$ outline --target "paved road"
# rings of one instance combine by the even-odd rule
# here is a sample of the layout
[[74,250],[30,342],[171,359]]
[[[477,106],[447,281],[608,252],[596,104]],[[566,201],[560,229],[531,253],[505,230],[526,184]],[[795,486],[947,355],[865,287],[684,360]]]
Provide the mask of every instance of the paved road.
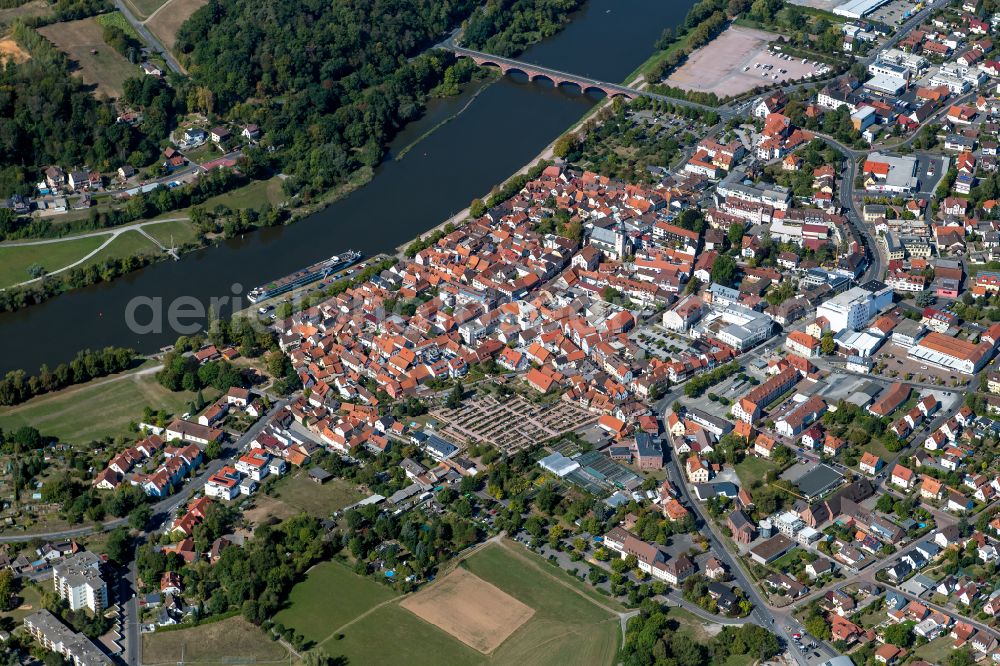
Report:
[[126,19],[150,48],[161,55],[169,68],[176,73],[182,75],[186,73],[175,58],[151,32],[147,29],[145,25],[136,18],[130,9],[123,0],[115,0],[116,8],[124,15]]
[[857,173],[856,159],[868,151],[858,151],[847,147],[832,137],[821,133],[815,133],[817,137],[839,152],[846,162],[840,187],[840,206],[846,210],[846,216],[849,222],[857,231],[865,249],[868,265],[862,277],[862,282],[872,279],[882,279],[884,268],[884,261],[881,248],[875,238],[870,227],[863,222],[863,215],[854,196],[854,184]]

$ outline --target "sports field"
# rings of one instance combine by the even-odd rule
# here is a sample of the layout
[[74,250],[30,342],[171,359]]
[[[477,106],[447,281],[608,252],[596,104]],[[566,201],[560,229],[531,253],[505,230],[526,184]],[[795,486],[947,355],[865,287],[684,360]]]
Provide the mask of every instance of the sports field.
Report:
[[220,621],[182,630],[142,634],[142,663],[147,666],[163,664],[173,666],[179,663],[207,665],[214,664],[263,664],[288,663],[288,652],[280,643],[270,640],[263,631],[238,616]]
[[400,605],[431,624],[442,629],[464,643],[485,654],[491,653],[534,614],[534,610],[501,590],[464,569],[458,567],[438,582],[422,591],[403,600]]
[[130,77],[141,75],[137,66],[130,63],[103,40],[103,28],[95,16],[83,19],[56,23],[41,28],[37,31],[52,42],[59,50],[63,51],[78,68],[74,73],[79,75],[85,84],[95,86],[95,92],[115,99],[121,95],[124,80]]
[[[327,637],[316,641],[316,647],[355,666],[363,664],[404,664],[418,666],[498,664],[504,666],[523,666],[563,664],[613,665],[622,634],[617,610],[590,596],[585,587],[509,541],[490,543],[473,554],[460,565],[464,571],[449,573],[412,596],[388,600],[376,582],[364,581],[383,594],[375,595],[370,587],[345,586],[345,577],[354,575],[338,564],[339,571],[321,573],[294,588],[289,607],[274,619],[312,639],[324,633]],[[492,624],[500,635],[481,639],[480,646],[490,650],[487,654],[467,644],[475,633],[481,634]],[[483,592],[494,589],[518,610],[499,609],[497,599],[487,599]],[[456,581],[471,598],[462,599],[453,592]],[[427,600],[441,604],[441,610],[435,612]],[[407,609],[418,609],[427,619]],[[443,618],[450,609],[451,618]],[[494,613],[504,617],[487,617]]]

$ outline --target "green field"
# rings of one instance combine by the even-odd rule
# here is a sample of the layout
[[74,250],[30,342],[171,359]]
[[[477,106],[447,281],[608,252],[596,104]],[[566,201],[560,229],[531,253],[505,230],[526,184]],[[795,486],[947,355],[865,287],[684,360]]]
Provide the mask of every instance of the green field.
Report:
[[[371,580],[357,575],[346,566],[336,562],[324,562],[311,569],[304,580],[293,588],[288,600],[288,606],[275,616],[274,621],[293,628],[309,640],[319,643],[331,636],[338,629],[375,606],[396,596],[394,591]],[[336,598],[336,603],[331,603],[332,598]]]
[[[158,384],[153,374],[140,374],[132,373],[98,380],[34,398],[18,406],[0,408],[0,429],[11,430],[27,424],[33,426],[44,434],[58,437],[70,443],[83,444],[99,437],[129,435],[128,423],[141,420],[144,407],[148,405],[157,411],[161,409],[173,414],[182,412],[195,394],[184,392],[172,393]],[[206,390],[203,394],[208,401],[216,396]]]
[[20,624],[26,616],[38,610],[42,607],[41,598],[41,593],[38,587],[34,585],[30,585],[26,582],[18,594],[21,599],[21,602],[18,607],[10,611],[4,612],[0,612],[0,618],[12,618],[15,623]]
[[138,34],[122,13],[118,11],[114,11],[106,14],[98,15],[95,20],[102,26],[114,26],[120,29],[127,35],[137,40],[141,39]]
[[111,243],[82,266],[86,267],[92,264],[99,265],[111,258],[123,259],[129,256],[144,254],[151,255],[160,253],[159,248],[150,240],[135,230],[127,230],[114,239]]
[[154,225],[148,225],[144,228],[145,232],[157,240],[166,247],[179,246],[189,243],[197,242],[199,237],[197,232],[192,224],[187,221],[170,221]]
[[102,235],[54,243],[20,246],[0,245],[0,287],[6,287],[32,279],[27,270],[32,264],[38,264],[51,273],[77,261],[96,249],[107,240],[108,235]]
[[941,664],[945,663],[947,659],[955,650],[953,646],[955,641],[946,634],[912,650],[914,657],[935,664]]
[[223,205],[233,209],[253,208],[258,210],[268,203],[275,205],[284,199],[281,187],[281,179],[274,177],[268,180],[255,181],[246,186],[224,194],[209,199],[200,207],[210,211],[218,205]]
[[739,478],[744,485],[748,485],[753,481],[763,479],[768,471],[776,470],[777,466],[773,463],[765,459],[752,455],[746,455],[743,460],[735,465],[735,470]]
[[[622,633],[617,615],[598,605],[583,585],[553,569],[541,559],[510,544],[489,544],[462,562],[469,571],[534,609],[534,615],[491,654],[482,654],[395,603],[385,603],[340,629],[341,639],[333,638],[320,643],[319,648],[333,656],[345,658],[351,665],[374,664],[406,664],[410,666],[493,664],[520,666],[551,664],[611,665],[614,661]],[[335,599],[336,603],[324,602],[323,615],[335,618],[325,626],[331,626],[347,617],[340,605],[354,613],[363,613],[378,603],[369,589],[362,592],[363,603],[358,603],[335,587],[324,586],[325,599]],[[277,616],[276,622],[292,613],[302,616],[296,629],[316,624],[304,618],[309,612],[296,611],[295,595],[301,585],[293,591],[293,606]]]
[[364,498],[365,494],[350,482],[335,478],[322,485],[317,484],[309,478],[306,470],[301,469],[276,482],[271,496],[298,511],[302,511],[319,518],[326,518],[333,512],[355,503]]
[[178,663],[205,664],[288,663],[288,651],[277,642],[269,639],[262,630],[252,625],[241,617],[237,616],[220,621],[181,630],[142,634],[142,663],[147,665],[166,664],[173,666]]

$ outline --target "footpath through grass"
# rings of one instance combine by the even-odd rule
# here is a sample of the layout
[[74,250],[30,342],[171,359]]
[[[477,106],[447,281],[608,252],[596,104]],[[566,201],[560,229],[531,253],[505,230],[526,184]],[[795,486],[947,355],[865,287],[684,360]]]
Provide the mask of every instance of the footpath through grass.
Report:
[[108,239],[109,234],[52,243],[20,246],[0,245],[0,287],[7,287],[33,279],[27,269],[34,264],[40,265],[48,272],[54,272],[79,260],[99,247]]
[[[304,580],[296,585],[289,596],[287,607],[274,616],[274,622],[290,627],[311,641],[319,643],[330,637],[336,630],[379,604],[396,596],[394,591],[371,580],[357,575],[345,565],[338,562],[325,562],[312,567]],[[331,647],[331,654],[336,654],[336,649]]]

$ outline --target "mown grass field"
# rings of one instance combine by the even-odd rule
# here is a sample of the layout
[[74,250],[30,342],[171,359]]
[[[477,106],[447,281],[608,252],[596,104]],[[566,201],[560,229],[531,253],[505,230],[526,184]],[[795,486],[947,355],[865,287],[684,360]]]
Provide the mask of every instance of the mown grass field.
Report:
[[[338,562],[324,562],[311,569],[304,580],[295,586],[289,596],[287,607],[274,616],[274,622],[290,627],[310,640],[319,643],[329,638],[341,627],[379,604],[395,597],[394,591],[371,580],[357,575],[346,566]],[[331,648],[331,654],[335,654],[335,648]],[[335,598],[337,603],[330,603]]]
[[138,67],[129,62],[103,40],[103,28],[95,16],[83,19],[56,23],[43,27],[37,30],[70,58],[78,67],[74,74],[79,75],[85,84],[95,86],[95,92],[115,99],[121,95],[124,79],[141,74]]
[[37,263],[49,272],[53,272],[77,261],[96,249],[107,240],[108,235],[103,235],[47,244],[18,246],[0,245],[0,287],[8,287],[32,279],[28,272],[28,267]]
[[9,611],[4,612],[0,612],[0,618],[10,618],[17,624],[21,624],[26,616],[38,610],[42,607],[41,598],[41,590],[36,586],[25,583],[17,596],[21,598],[21,603],[15,608]]
[[188,664],[287,663],[288,652],[281,644],[268,638],[263,631],[238,616],[216,622],[181,630],[142,635],[142,663],[148,666],[162,664],[174,665],[182,662]]
[[123,259],[129,256],[134,256],[142,254],[149,255],[159,254],[160,250],[152,241],[135,230],[127,230],[120,234],[108,245],[80,267],[85,268],[91,264],[100,265],[109,259],[114,258]]
[[[53,393],[40,396],[20,405],[0,408],[0,429],[9,430],[25,425],[35,426],[42,434],[58,437],[68,443],[83,444],[105,436],[130,435],[128,428],[130,421],[140,421],[145,405],[174,414],[180,414],[195,394],[184,392],[172,393],[158,384],[153,374],[138,374],[134,372],[101,379]],[[210,401],[216,396],[210,391],[202,391],[205,398]]]
[[171,247],[171,243],[175,246],[180,246],[186,243],[192,243],[198,241],[198,234],[191,222],[187,221],[170,221],[152,225],[148,225],[144,227],[144,231],[162,244],[167,247]]
[[767,472],[778,468],[775,464],[765,459],[750,455],[746,455],[743,460],[735,465],[735,470],[739,478],[745,485],[749,485],[752,481],[759,480],[763,480]]
[[308,477],[307,470],[300,469],[277,482],[274,487],[275,491],[271,497],[280,501],[296,511],[302,511],[319,518],[326,518],[332,513],[363,499],[364,493],[350,482],[335,478],[322,485],[317,484]]
[[[176,40],[177,32],[183,24],[195,11],[208,4],[208,0],[169,0],[169,6],[155,15],[146,25],[161,41],[168,50],[173,50]],[[156,0],[138,0],[150,8]]]

